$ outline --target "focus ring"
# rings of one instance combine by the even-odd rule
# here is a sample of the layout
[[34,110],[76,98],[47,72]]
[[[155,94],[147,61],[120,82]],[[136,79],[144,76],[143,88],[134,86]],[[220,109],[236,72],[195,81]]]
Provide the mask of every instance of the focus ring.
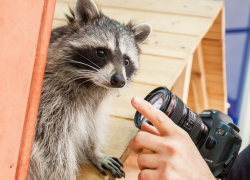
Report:
[[[199,116],[190,109],[189,108],[189,113],[188,122],[192,121],[194,124],[194,125],[190,133],[189,134],[194,143],[196,144],[198,141],[199,140],[198,137],[199,136],[201,131],[203,130],[202,127],[202,123],[203,123]],[[191,115],[192,114],[194,115]]]
[[183,114],[184,105],[181,99],[179,99],[176,95],[176,100],[177,102],[176,107],[175,107],[173,112],[172,113],[169,117],[173,120],[171,121],[175,121],[173,122],[178,125],[182,118]]

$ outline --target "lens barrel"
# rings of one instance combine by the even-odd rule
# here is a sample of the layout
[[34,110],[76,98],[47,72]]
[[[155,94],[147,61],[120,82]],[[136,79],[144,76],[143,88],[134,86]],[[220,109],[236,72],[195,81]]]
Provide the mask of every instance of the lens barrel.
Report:
[[[169,88],[163,87],[159,87],[154,90],[145,97],[145,100],[149,102],[154,106],[162,111],[176,124],[182,128],[189,134],[191,138],[198,148],[200,148],[204,142],[208,133],[208,129],[207,127],[203,122],[200,116],[186,105],[187,104],[184,104],[182,100],[168,89]],[[151,124],[152,123],[148,120],[137,111],[134,118],[135,124],[138,128],[140,128],[142,123],[147,122]],[[157,99],[157,98],[161,98],[162,99]],[[157,102],[157,104],[153,103]]]

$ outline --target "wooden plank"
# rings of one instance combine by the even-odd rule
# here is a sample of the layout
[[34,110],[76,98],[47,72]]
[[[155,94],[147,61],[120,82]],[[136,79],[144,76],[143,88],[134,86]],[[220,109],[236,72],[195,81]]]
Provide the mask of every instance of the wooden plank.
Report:
[[181,99],[182,99],[183,102],[187,104],[188,100],[188,95],[190,82],[192,66],[193,58],[193,56],[189,57],[191,58],[188,58],[186,67],[184,69],[174,85],[171,90],[173,92]]
[[222,47],[213,46],[203,45],[204,53],[205,55],[209,54],[210,55],[221,56],[223,52],[224,51],[220,48]]
[[125,23],[131,20],[131,19],[136,21],[137,22],[141,22],[146,21],[152,25],[154,31],[158,31],[163,32],[181,34],[186,35],[199,36],[205,31],[207,32],[212,23],[212,19],[211,18],[207,18],[191,16],[180,15],[151,12],[147,12],[135,10],[123,9],[118,9],[107,7],[103,7],[101,8],[104,14],[110,17],[114,17],[117,20]]
[[[155,33],[153,32],[150,36],[146,43],[142,46],[142,54],[155,56],[159,56],[172,58],[183,59],[192,54],[199,43],[199,38],[197,37],[173,34],[156,32]],[[54,25],[55,26],[56,26],[60,23],[64,23],[63,21],[61,22],[56,21]]]
[[[130,154],[131,150],[127,148],[130,140],[138,131],[139,130],[135,127],[134,122],[128,121],[118,118],[110,118],[111,124],[110,122],[109,129],[107,135],[107,146],[105,150],[103,151],[105,154],[121,158],[122,161],[124,162],[128,155]],[[92,180],[96,179],[101,180],[108,180],[114,179],[110,174],[108,171],[106,171],[108,175],[104,176],[100,173],[98,169],[92,165],[87,165],[89,166],[82,166],[80,170],[82,174],[82,175],[78,177],[78,180],[85,180],[87,179]]]
[[[177,58],[179,58],[183,59],[192,54],[198,44],[201,38],[197,37],[193,37],[184,35],[173,34],[169,33],[153,32],[150,36],[146,44],[143,46],[142,51],[145,54],[161,56]],[[64,12],[68,12],[68,8],[66,4],[60,2],[56,4],[55,17],[62,16],[62,19],[64,16]],[[114,14],[113,15],[115,20],[117,15],[118,13]],[[58,23],[58,20],[54,23]],[[184,29],[186,28],[181,28]]]
[[216,40],[212,39],[204,39],[206,40],[202,41],[203,46],[208,45],[213,46],[217,46],[221,47],[223,43],[223,41]]
[[156,33],[153,32],[150,36],[146,44],[142,46],[142,53],[150,55],[164,56],[167,57],[184,59],[192,54],[196,48],[200,41],[198,37],[194,37],[182,35],[163,33],[158,32]]
[[[222,7],[223,6],[223,2],[219,1],[203,1],[191,0],[187,1],[183,0],[144,0],[142,5],[142,1],[138,0],[115,1],[112,0],[96,0],[97,4],[101,5],[102,6],[106,6],[120,8],[132,9],[148,11],[160,12],[167,13],[180,14],[194,16],[199,16],[204,17],[215,18]],[[68,2],[72,0],[64,0]]]
[[132,97],[137,96],[143,98],[150,92],[154,89],[158,87],[158,86],[147,85],[145,84],[133,83],[128,86],[130,87],[126,89],[121,92],[122,94],[123,95],[118,95],[114,101],[115,106],[111,111],[110,115],[111,115],[114,117],[121,117],[127,119],[133,120],[136,110],[132,107],[131,102]]
[[26,179],[29,162],[29,158],[32,144],[41,89],[43,76],[46,60],[53,15],[55,4],[55,0],[51,1],[45,0],[40,1],[32,0],[27,1],[17,0],[15,2],[7,0],[0,0],[0,7],[1,14],[0,21],[0,34],[2,35],[0,39],[0,62],[5,65],[0,67],[1,84],[0,85],[0,125],[1,129],[0,138],[0,179],[6,180],[19,179]]
[[176,80],[186,63],[184,60],[169,58],[158,57],[147,55],[142,55],[141,58],[140,62],[141,66],[137,76],[136,75],[133,82],[137,82],[156,86],[160,86],[164,84],[168,86],[172,86]]
[[210,29],[207,33],[204,38],[207,39],[213,39],[224,40],[225,36],[225,22],[223,21],[222,20],[224,16],[224,10],[222,7],[222,9],[219,13]]
[[[193,16],[178,15],[161,13],[153,12],[149,12],[134,10],[126,9],[122,9],[106,7],[102,7],[101,9],[103,13],[109,17],[113,17],[120,22],[126,23],[130,21],[131,19],[137,22],[141,22],[146,21],[152,25],[154,31],[166,32],[171,33],[190,35],[196,36],[200,36],[204,31],[207,32],[212,23],[212,19],[210,18],[197,17]],[[61,20],[65,19],[65,13],[68,13],[68,8],[69,4],[64,3],[59,1],[56,6],[55,15],[55,20]],[[72,8],[75,5],[71,2],[70,5]]]

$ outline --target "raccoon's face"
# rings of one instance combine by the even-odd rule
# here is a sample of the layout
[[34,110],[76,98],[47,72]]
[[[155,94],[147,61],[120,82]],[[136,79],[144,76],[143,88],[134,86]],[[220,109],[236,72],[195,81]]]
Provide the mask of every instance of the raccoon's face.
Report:
[[75,32],[67,39],[68,46],[70,49],[66,55],[70,66],[74,67],[76,72],[79,72],[79,76],[82,76],[82,80],[78,83],[90,82],[105,88],[122,88],[129,81],[139,68],[139,52],[140,54],[139,44],[143,42],[147,38],[151,31],[150,25],[143,23],[134,25],[130,22],[127,24],[122,24],[103,15],[97,8],[96,4],[91,0],[77,0],[76,6],[74,14],[70,21],[70,25],[77,27]]

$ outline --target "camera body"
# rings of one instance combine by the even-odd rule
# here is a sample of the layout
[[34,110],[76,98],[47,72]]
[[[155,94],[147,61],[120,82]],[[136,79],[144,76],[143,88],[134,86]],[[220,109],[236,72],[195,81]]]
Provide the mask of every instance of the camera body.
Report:
[[242,140],[238,133],[239,133],[239,128],[235,125],[233,123],[231,118],[225,114],[217,110],[205,110],[199,114],[203,122],[207,125],[208,129],[208,134],[206,138],[205,143],[200,147],[199,151],[213,173],[216,178],[224,178],[229,173],[234,162],[238,154],[241,144]]
[[[199,115],[182,102],[182,100],[165,87],[160,87],[155,89],[146,96],[145,100],[150,102],[154,106],[162,111],[176,124],[187,132],[197,147],[200,153],[208,165],[215,178],[222,178],[226,177],[230,170],[237,156],[242,142],[241,138],[239,134],[239,128],[235,125],[230,117],[223,113],[217,110],[205,110],[201,113]],[[137,111],[135,115],[134,122],[136,127],[140,129],[141,125],[145,122],[153,125],[152,123]]]

